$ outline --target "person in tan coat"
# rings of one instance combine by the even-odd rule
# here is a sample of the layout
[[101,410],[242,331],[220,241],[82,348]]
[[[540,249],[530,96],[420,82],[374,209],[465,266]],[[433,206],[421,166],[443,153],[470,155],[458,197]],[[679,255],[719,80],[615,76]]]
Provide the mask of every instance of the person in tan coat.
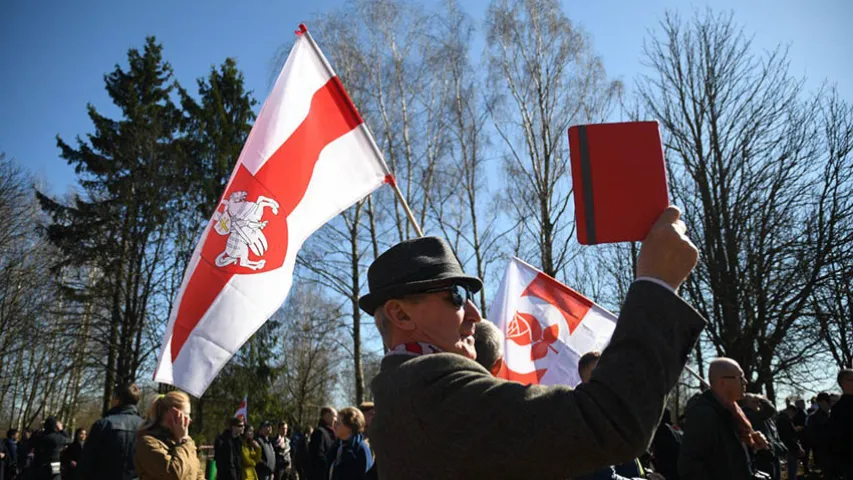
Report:
[[145,421],[138,432],[134,460],[135,468],[140,480],[205,480],[204,471],[198,459],[196,447],[188,432],[190,421],[190,400],[187,394],[175,391],[157,397],[152,403]]

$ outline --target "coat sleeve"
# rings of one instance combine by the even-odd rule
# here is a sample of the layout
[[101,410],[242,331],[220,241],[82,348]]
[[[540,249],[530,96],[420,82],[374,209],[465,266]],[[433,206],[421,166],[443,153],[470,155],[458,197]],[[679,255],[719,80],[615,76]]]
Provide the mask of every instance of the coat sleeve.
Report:
[[710,472],[710,466],[707,461],[713,450],[714,437],[712,433],[716,427],[717,417],[713,412],[701,408],[697,408],[688,414],[687,420],[678,459],[678,469],[679,477],[685,480],[712,480]]
[[[667,396],[679,377],[689,354],[705,324],[701,316],[675,294],[652,282],[636,281],[630,288],[609,345],[603,353],[589,383],[576,387],[523,385],[494,378],[472,361],[454,355],[440,354],[446,367],[410,381],[426,387],[405,408],[416,413],[425,424],[446,425],[458,452],[487,451],[473,459],[460,453],[453,460],[477,469],[493,478],[571,477],[637,458],[647,449],[661,417]],[[389,393],[402,396],[407,386],[403,385]]]
[[190,440],[182,444],[169,446],[149,435],[145,435],[137,441],[136,454],[137,465],[143,466],[143,472],[136,472],[142,477],[154,480],[185,480],[186,476],[191,473],[194,465],[199,465],[195,455],[195,446]]

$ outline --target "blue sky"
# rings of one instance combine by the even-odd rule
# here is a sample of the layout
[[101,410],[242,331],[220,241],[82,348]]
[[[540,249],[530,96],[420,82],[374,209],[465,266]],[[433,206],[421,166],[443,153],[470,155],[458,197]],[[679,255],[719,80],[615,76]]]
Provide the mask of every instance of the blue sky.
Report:
[[[235,57],[257,99],[263,100],[267,94],[277,48],[290,39],[296,24],[344,3],[340,0],[292,1],[146,1],[43,1],[3,0],[0,13],[0,149],[45,180],[54,193],[60,194],[74,183],[74,171],[59,158],[54,138],[58,134],[69,141],[92,130],[84,108],[89,101],[103,112],[110,113],[111,104],[103,88],[103,76],[118,62],[125,63],[127,48],[141,46],[146,35],[154,34],[164,45],[166,58],[172,63],[179,81],[193,91],[195,78],[206,74],[210,67],[229,56]],[[848,22],[853,18],[853,2],[846,0],[787,1],[707,1],[647,0],[643,2],[563,0],[567,14],[588,31],[611,76],[623,79],[629,86],[641,68],[641,44],[648,29],[654,30],[665,10],[675,8],[687,15],[710,4],[717,9],[734,11],[736,20],[755,34],[756,46],[766,50],[780,43],[791,45],[792,72],[809,77],[808,87],[816,89],[824,78],[837,83],[844,98],[853,102],[853,30]],[[482,18],[488,0],[461,0],[476,22]]]

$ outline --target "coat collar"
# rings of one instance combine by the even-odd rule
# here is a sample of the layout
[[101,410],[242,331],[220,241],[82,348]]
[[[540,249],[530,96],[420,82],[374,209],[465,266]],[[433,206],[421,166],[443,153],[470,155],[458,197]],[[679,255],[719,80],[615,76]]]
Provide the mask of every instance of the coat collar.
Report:
[[138,415],[138,408],[134,405],[124,405],[115,407],[107,411],[105,416],[124,414]]

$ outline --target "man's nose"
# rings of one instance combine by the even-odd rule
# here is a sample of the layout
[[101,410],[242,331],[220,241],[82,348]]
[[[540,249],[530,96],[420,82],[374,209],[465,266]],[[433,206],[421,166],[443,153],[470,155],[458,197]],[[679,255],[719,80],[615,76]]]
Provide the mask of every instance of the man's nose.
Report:
[[465,306],[465,320],[474,322],[475,323],[482,321],[482,317],[480,312],[476,305],[470,300],[467,300]]

